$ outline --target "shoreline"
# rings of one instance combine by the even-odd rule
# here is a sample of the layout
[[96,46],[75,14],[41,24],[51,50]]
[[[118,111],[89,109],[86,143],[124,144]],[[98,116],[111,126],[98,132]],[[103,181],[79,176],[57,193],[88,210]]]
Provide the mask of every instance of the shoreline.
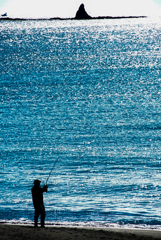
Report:
[[50,21],[59,20],[63,21],[70,20],[82,21],[82,20],[86,21],[91,20],[95,20],[112,19],[124,19],[141,18],[146,18],[149,16],[118,16],[114,17],[110,16],[100,16],[98,17],[93,17],[90,19],[84,19],[68,18],[61,18],[57,17],[53,18],[16,18],[4,17],[0,17],[0,21]]
[[26,226],[10,224],[2,224],[1,222],[0,227],[0,232],[1,240],[8,240],[12,239],[21,240],[31,240],[29,239],[35,240],[39,239],[39,240],[43,239],[48,240],[52,239],[67,240],[87,240],[91,239],[96,240],[104,239],[113,240],[146,240],[161,239],[161,231],[157,230],[152,230],[146,229],[148,230],[138,229],[132,229],[110,228],[102,228],[80,227],[73,227],[47,226],[44,228],[39,228],[41,227],[35,228],[30,225]]
[[[104,230],[108,229],[117,230],[128,230],[133,231],[137,230],[142,231],[157,231],[161,232],[161,225],[157,225],[139,224],[124,224],[112,223],[100,224],[97,222],[83,222],[67,222],[55,222],[45,221],[45,226],[49,228],[77,228],[84,229],[82,228],[91,229],[99,229]],[[1,220],[0,223],[0,225],[22,226],[30,226],[30,227],[34,226],[34,221],[28,220],[30,221],[12,220]],[[40,228],[40,218],[38,221],[38,225]]]

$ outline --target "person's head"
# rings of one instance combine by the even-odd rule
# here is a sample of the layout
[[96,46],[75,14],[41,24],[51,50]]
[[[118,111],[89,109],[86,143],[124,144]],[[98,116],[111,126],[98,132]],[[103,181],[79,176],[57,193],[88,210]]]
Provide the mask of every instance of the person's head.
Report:
[[39,179],[35,179],[37,180],[34,180],[34,185],[36,186],[40,186],[41,181]]

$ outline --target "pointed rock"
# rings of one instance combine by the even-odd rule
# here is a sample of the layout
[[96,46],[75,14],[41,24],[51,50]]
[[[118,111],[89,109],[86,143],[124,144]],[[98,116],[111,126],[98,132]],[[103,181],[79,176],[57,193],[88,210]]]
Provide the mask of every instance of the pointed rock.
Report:
[[76,14],[75,19],[91,19],[93,18],[89,15],[88,15],[86,11],[85,12],[84,4],[81,4]]

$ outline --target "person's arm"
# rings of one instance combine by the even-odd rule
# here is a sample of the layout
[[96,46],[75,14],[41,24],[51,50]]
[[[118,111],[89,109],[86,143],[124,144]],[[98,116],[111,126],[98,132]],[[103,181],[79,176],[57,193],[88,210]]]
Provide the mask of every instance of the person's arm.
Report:
[[45,184],[42,189],[43,189],[43,192],[47,192],[48,186]]

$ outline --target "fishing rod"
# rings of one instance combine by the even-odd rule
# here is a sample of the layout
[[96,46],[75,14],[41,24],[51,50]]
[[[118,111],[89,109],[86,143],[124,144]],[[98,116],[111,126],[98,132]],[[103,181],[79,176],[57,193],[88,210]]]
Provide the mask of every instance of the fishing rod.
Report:
[[46,181],[45,185],[47,185],[47,183],[52,172],[56,164],[59,160],[58,158],[54,163],[52,168]]

